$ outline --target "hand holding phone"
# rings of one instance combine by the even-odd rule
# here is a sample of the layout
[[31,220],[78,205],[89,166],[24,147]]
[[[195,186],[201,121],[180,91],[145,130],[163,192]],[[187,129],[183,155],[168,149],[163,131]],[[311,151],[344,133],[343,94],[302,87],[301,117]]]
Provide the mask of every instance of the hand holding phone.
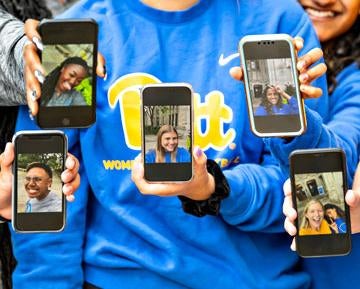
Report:
[[[290,171],[292,191],[292,201],[294,208],[297,212],[296,229],[297,227],[296,244],[296,249],[299,254],[304,257],[343,255],[350,253],[351,243],[350,215],[348,206],[345,201],[345,193],[347,188],[346,179],[346,162],[344,152],[340,149],[315,149],[313,150],[298,150],[293,152],[290,156]],[[306,198],[298,199],[295,189],[300,187],[305,188]],[[315,188],[319,182],[323,182],[326,189],[323,194],[319,194]],[[285,221],[285,227],[290,232],[289,225]]]
[[40,22],[38,30],[42,40],[43,46],[41,54],[41,59],[43,67],[46,73],[43,76],[40,71],[35,70],[34,74],[41,83],[41,98],[38,100],[39,110],[37,117],[38,125],[43,128],[68,127],[88,127],[95,121],[96,101],[96,77],[97,55],[97,24],[94,20],[88,19],[69,19],[65,20],[47,20]]
[[61,174],[64,170],[65,166],[65,159],[67,152],[67,139],[63,132],[59,131],[20,131],[15,134],[13,138],[13,142],[15,150],[14,170],[12,223],[14,230],[21,232],[36,232],[61,231],[65,225],[65,197],[62,191],[63,184],[61,178]]

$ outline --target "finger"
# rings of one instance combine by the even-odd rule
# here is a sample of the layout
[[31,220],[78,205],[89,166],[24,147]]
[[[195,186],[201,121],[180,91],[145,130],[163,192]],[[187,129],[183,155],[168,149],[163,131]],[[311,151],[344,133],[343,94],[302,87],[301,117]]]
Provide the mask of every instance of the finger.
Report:
[[7,143],[4,151],[0,156],[0,171],[3,173],[12,173],[11,165],[12,165],[14,158],[14,148],[13,144],[9,142],[10,143]]
[[311,83],[312,81],[326,73],[327,67],[324,63],[320,63],[309,69],[310,70],[305,71],[299,75],[299,77],[300,83],[305,84]]
[[289,177],[285,182],[283,186],[283,191],[285,196],[291,196],[291,183]]
[[195,170],[206,170],[206,164],[207,158],[205,154],[200,148],[201,147],[196,146],[193,151],[194,163]]
[[302,84],[300,86],[300,91],[302,92],[302,96],[304,99],[309,98],[317,98],[321,96],[323,92],[321,88],[315,87],[310,85]]
[[293,43],[295,48],[297,52],[301,50],[303,48],[303,44],[304,42],[303,38],[299,36],[297,36],[293,39]]
[[295,209],[293,208],[292,199],[290,196],[286,196],[283,203],[283,214],[287,217],[292,221],[296,221],[295,220],[297,217],[297,213]]
[[285,218],[284,225],[284,227],[287,233],[291,236],[295,236],[297,232],[296,226],[288,219],[290,218]]
[[298,58],[297,64],[297,68],[301,74],[302,73],[306,70],[306,68],[310,66],[320,59],[323,55],[323,51],[319,48],[314,48],[304,55]]
[[296,251],[296,241],[294,237],[293,239],[290,247],[292,251]]
[[[40,58],[38,56],[36,48],[32,45],[27,45],[24,49],[25,69],[25,81],[26,93],[28,105],[31,111],[32,115],[36,115],[38,110],[38,105],[37,100],[41,95],[41,89],[39,80],[44,80],[44,70],[40,62]],[[38,78],[35,76],[37,74]]]
[[76,174],[75,178],[73,178],[70,182],[64,183],[62,190],[65,195],[68,196],[69,196],[75,193],[75,191],[79,188],[81,179],[79,174]]
[[236,67],[232,67],[229,71],[229,73],[231,76],[232,77],[236,80],[243,81],[243,71],[241,67],[237,66]]
[[78,160],[75,156],[70,153],[67,153],[67,159],[66,157],[65,167],[70,170],[74,172],[75,173],[77,173],[79,170],[80,165]]
[[37,28],[38,28],[39,21],[34,19],[29,19],[25,21],[24,30],[25,33],[28,38],[33,41],[36,46],[37,46],[39,50],[42,50],[41,36],[40,35],[38,32]]
[[65,184],[63,187],[63,192],[66,197],[66,200],[70,202],[73,202],[75,200],[74,191],[74,190],[70,184]]
[[357,208],[355,207],[360,206],[360,190],[348,190],[345,196],[346,203],[351,207]]
[[105,78],[107,73],[106,71],[105,60],[105,59],[102,54],[98,52],[97,57],[97,63],[96,72],[99,77]]

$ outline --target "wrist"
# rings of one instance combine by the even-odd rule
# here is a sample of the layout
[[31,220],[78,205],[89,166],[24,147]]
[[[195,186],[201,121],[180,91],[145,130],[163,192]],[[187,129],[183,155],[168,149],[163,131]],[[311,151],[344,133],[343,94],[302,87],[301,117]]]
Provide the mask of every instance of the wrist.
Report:
[[[207,199],[201,200],[195,200],[188,197],[182,196],[178,196],[181,201],[184,212],[200,217],[207,215],[213,215],[215,216],[219,214],[221,201],[229,195],[230,189],[229,185],[225,177],[220,168],[215,161],[207,159],[207,169],[209,176],[208,181],[209,191],[211,192]],[[204,197],[203,193],[201,197]]]

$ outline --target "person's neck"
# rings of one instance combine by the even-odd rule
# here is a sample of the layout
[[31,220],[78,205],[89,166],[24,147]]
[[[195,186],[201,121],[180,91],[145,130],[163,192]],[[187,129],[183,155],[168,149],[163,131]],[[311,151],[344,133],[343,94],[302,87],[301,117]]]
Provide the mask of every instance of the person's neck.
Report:
[[201,0],[141,0],[141,2],[151,7],[159,10],[170,11],[178,11],[185,10],[193,6]]
[[48,193],[37,198],[38,201],[42,201],[43,200],[49,195],[50,191],[49,189],[47,192]]

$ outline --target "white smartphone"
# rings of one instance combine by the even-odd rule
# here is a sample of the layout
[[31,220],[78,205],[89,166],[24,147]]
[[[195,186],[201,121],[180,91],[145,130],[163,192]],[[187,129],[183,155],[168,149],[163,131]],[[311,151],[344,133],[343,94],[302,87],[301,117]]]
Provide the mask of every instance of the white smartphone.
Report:
[[300,93],[298,79],[298,73],[296,67],[296,55],[291,36],[284,34],[267,34],[265,35],[249,35],[242,38],[239,43],[239,51],[244,74],[244,81],[251,127],[254,134],[260,137],[288,137],[301,135],[306,131],[306,120],[303,101]]

